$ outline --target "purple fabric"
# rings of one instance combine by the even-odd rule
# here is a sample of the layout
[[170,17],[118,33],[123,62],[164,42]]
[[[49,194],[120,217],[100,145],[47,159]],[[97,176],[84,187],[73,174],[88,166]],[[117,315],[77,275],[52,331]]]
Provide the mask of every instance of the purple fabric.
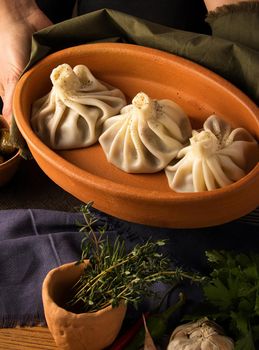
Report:
[[33,324],[44,320],[41,298],[41,287],[43,279],[49,270],[59,265],[79,258],[80,244],[80,236],[75,225],[76,220],[80,218],[81,214],[41,210],[4,210],[0,212],[0,225],[1,229],[0,240],[0,326],[5,327],[15,326],[16,324],[27,325]]
[[[32,325],[44,321],[41,293],[42,281],[49,270],[64,263],[74,261],[80,258],[80,245],[82,237],[75,222],[82,220],[82,214],[47,210],[16,209],[18,210],[0,210],[0,322],[0,327],[11,327],[17,324],[24,325]],[[258,226],[248,225],[238,221],[220,226],[202,229],[162,229],[124,222],[97,212],[101,219],[106,220],[111,228],[109,234],[114,238],[118,233],[123,237],[129,250],[137,243],[145,242],[148,238],[159,239],[169,239],[165,249],[167,254],[171,255],[177,265],[189,269],[204,272],[206,268],[204,251],[211,249],[223,249],[243,251],[259,251],[259,243]],[[165,285],[158,284],[153,288],[163,296],[166,289]],[[149,308],[154,306],[154,302],[148,299],[143,302],[143,308]],[[194,288],[192,296],[194,300],[199,296]],[[130,315],[134,318],[134,312]]]

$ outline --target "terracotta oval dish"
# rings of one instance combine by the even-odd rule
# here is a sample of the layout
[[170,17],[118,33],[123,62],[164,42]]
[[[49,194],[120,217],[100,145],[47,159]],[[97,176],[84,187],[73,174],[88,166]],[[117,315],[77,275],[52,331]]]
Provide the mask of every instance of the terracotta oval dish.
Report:
[[128,44],[110,43],[100,43],[78,46],[63,50],[46,57],[23,75],[16,88],[14,99],[14,111],[17,124],[38,164],[49,177],[65,190],[84,202],[93,201],[96,208],[109,214],[128,221],[162,227],[190,228],[210,226],[224,223],[245,215],[258,206],[259,190],[259,168],[258,164],[244,177],[229,186],[213,191],[193,193],[176,193],[169,188],[164,172],[152,174],[128,174],[108,163],[99,143],[87,148],[67,151],[54,151],[49,148],[36,136],[30,125],[30,116],[31,106],[34,101],[48,92],[51,88],[50,73],[59,64],[67,63],[73,66],[80,64],[86,65],[97,78],[121,89],[130,101],[139,91],[143,91],[153,98],[158,99],[168,98],[173,100],[183,108],[190,118],[193,128],[199,128],[210,115],[215,113],[222,117],[234,127],[244,127],[258,139],[259,135],[259,115],[257,106],[245,95],[228,82],[210,71],[185,59],[157,50]]
[[[3,162],[0,165],[0,185],[1,187],[7,184],[12,178],[16,172],[19,166],[21,160],[20,151],[18,150],[15,152]],[[0,117],[0,128],[3,129],[9,129],[9,126],[6,120],[1,116]]]

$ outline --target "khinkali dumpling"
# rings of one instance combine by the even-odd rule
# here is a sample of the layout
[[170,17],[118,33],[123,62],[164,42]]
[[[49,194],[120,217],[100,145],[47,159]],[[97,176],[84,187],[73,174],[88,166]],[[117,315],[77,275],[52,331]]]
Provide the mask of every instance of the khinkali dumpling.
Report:
[[230,125],[215,115],[211,115],[204,123],[203,130],[199,131],[193,131],[193,135],[190,140],[190,145],[180,150],[177,157],[182,159],[175,164],[166,166],[165,171],[169,185],[175,192],[194,192],[212,190],[226,186],[238,180],[245,175],[258,160],[258,144],[251,134],[245,128],[240,128],[232,129]]
[[126,172],[133,173],[153,173],[161,170],[175,157],[178,152],[187,142],[191,134],[191,126],[188,118],[184,111],[175,103],[170,100],[154,100],[141,91],[134,98],[131,105],[126,106],[122,109],[120,114],[107,119],[104,124],[103,128],[103,132],[100,137],[99,141],[106,155],[108,161]]
[[118,89],[110,86],[96,79],[85,65],[77,65],[73,69],[67,64],[62,64],[55,68],[52,72],[50,77],[53,85],[52,90],[46,95],[38,100],[33,104],[31,122],[32,128],[40,138],[50,147],[54,149],[69,149],[89,146],[95,143],[100,135],[103,123],[107,118],[118,113],[122,107],[126,105],[126,101],[122,92]]

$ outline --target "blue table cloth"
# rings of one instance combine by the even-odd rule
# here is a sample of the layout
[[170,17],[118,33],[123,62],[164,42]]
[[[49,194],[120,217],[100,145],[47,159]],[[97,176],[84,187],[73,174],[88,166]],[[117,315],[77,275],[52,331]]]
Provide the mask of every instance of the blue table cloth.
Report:
[[[12,327],[17,325],[33,325],[45,322],[44,317],[41,296],[41,288],[43,280],[49,270],[64,263],[78,260],[80,256],[80,245],[82,237],[77,222],[83,220],[79,212],[68,212],[39,209],[18,209],[14,210],[0,210],[0,225],[1,229],[0,240],[0,327]],[[109,233],[112,239],[119,233],[126,242],[127,248],[131,249],[135,244],[143,242],[150,238],[157,239],[169,239],[165,249],[176,265],[194,271],[206,272],[207,267],[204,252],[211,249],[220,249],[242,251],[258,251],[259,243],[258,226],[236,221],[221,226],[199,229],[162,229],[141,225],[129,223],[108,216],[100,212],[96,211],[101,221],[106,221],[109,226]],[[163,285],[158,284],[154,287],[162,296],[165,290]],[[150,308],[154,306],[150,300],[144,300]]]

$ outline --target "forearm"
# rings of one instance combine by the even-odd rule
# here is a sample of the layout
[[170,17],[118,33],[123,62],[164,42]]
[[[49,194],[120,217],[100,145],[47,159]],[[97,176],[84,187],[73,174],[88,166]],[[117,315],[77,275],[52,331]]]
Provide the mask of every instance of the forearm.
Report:
[[[232,4],[236,4],[240,2],[243,2],[244,0],[204,0],[206,6],[208,11],[213,11],[218,7],[220,7],[226,5]],[[256,1],[258,2],[259,0],[245,0],[246,1]]]
[[35,32],[53,23],[46,17],[38,7],[34,0],[0,0],[0,37],[1,35],[0,46],[1,52],[5,54],[0,55],[0,95],[4,101],[3,116],[10,120],[11,113],[12,99],[13,91],[21,73],[29,60],[30,54],[32,34]]

